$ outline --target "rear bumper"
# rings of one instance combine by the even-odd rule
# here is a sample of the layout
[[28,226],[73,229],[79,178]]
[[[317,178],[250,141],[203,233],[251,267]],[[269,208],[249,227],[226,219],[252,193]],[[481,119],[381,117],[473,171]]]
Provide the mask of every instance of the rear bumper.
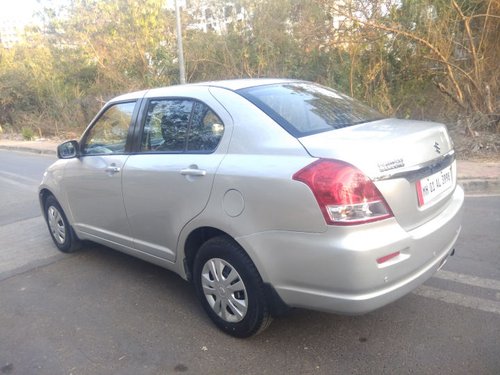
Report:
[[[329,227],[325,233],[304,233],[279,231],[259,233],[237,239],[247,251],[259,270],[264,282],[271,284],[284,302],[290,306],[348,314],[362,314],[383,306],[407,294],[431,277],[445,261],[453,249],[461,228],[461,219],[464,196],[462,188],[457,187],[445,209],[436,217],[417,228],[407,232],[394,219],[353,227]],[[400,251],[400,255],[381,265],[375,261],[379,258],[396,251]]]

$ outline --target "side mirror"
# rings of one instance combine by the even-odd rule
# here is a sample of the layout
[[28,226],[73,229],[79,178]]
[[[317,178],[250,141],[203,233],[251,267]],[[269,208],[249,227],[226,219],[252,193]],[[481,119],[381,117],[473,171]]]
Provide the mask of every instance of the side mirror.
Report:
[[67,159],[74,158],[79,156],[79,143],[74,140],[70,140],[72,141],[68,141],[61,144],[57,147],[57,154],[58,158],[63,159]]

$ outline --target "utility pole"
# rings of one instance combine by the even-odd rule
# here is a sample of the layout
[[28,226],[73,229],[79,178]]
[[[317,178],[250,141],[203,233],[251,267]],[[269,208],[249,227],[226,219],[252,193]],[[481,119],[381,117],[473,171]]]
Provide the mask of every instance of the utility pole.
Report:
[[180,12],[178,4],[178,0],[174,0],[175,4],[176,24],[177,41],[178,49],[178,59],[179,65],[180,83],[182,84],[186,84],[185,69],[183,51],[182,38],[181,21],[180,16]]

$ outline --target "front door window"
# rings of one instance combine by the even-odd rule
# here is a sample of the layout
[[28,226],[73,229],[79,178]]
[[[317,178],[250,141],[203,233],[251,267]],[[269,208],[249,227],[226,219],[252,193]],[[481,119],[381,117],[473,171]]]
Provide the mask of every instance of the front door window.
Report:
[[130,126],[135,105],[134,102],[116,104],[107,109],[100,117],[86,135],[82,150],[82,155],[117,154],[124,154],[128,131]]

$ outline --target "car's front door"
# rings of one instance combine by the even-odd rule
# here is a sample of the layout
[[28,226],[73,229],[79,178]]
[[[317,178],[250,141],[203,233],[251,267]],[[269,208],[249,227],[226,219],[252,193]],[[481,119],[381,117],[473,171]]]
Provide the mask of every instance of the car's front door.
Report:
[[[124,200],[136,249],[174,262],[178,235],[187,222],[200,213],[206,205],[209,198],[215,173],[224,155],[223,147],[218,147],[224,132],[224,123],[214,110],[202,101],[182,98],[161,98],[149,100],[146,105],[144,123],[139,150],[129,157],[123,173],[123,190]],[[224,110],[220,106],[219,113]],[[230,121],[226,115],[226,123]]]
[[131,125],[136,102],[115,103],[105,110],[83,136],[80,146],[80,157],[69,160],[65,170],[64,185],[74,222],[73,227],[79,232],[84,233],[85,237],[106,242],[108,241],[129,247],[133,247],[133,243],[130,238],[130,229],[123,202],[121,184],[123,167],[129,155],[126,149],[129,130]]

